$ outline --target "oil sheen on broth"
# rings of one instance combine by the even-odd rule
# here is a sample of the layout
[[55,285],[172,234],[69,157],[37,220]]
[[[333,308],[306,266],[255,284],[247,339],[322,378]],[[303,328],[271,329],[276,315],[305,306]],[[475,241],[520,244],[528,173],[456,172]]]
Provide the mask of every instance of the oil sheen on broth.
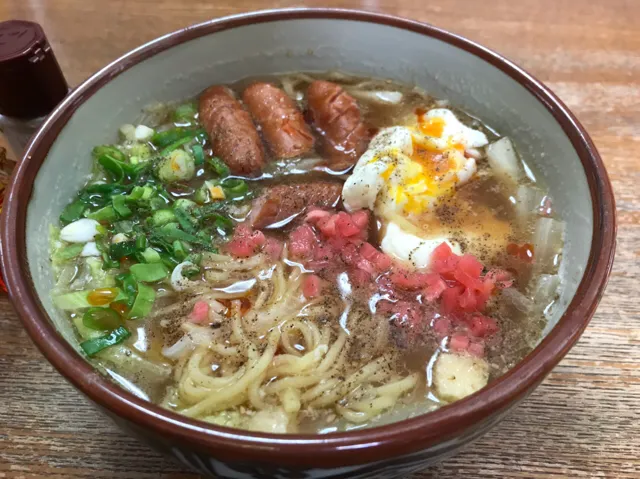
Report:
[[52,293],[55,304],[74,324],[82,351],[107,375],[134,394],[188,416],[224,426],[278,433],[327,433],[377,425],[431,411],[476,392],[520,361],[537,343],[558,290],[563,223],[554,217],[552,202],[509,140],[474,118],[419,89],[386,81],[339,74],[296,73],[213,86],[190,101],[152,105],[144,109],[138,124],[122,125],[115,143],[93,149],[94,173],[51,228],[51,260],[57,283]]

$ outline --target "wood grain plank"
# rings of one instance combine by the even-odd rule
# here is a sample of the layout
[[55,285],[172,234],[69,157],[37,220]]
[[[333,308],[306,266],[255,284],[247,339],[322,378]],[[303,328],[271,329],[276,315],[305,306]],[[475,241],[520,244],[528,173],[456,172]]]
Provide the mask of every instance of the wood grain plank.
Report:
[[[215,17],[257,9],[290,6],[322,6],[360,8],[391,13],[433,23],[471,38],[508,56],[545,82],[567,103],[592,135],[608,167],[618,202],[619,225],[618,252],[606,296],[580,342],[537,390],[501,424],[462,453],[415,478],[640,478],[640,307],[637,296],[640,273],[640,43],[640,2],[629,0],[521,0],[422,2],[418,0],[350,0],[276,1],[246,0],[224,3],[201,0],[113,0],[107,3],[78,0],[35,1],[5,0],[0,3],[0,18],[27,18],[42,23],[70,82],[74,85],[130,49],[167,32]],[[28,339],[6,298],[0,297],[0,478],[197,478],[120,431],[56,374]]]

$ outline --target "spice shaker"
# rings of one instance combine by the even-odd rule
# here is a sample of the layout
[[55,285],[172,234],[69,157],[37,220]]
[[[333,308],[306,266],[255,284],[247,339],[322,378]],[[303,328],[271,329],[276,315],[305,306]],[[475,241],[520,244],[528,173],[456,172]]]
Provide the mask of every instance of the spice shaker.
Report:
[[16,155],[20,157],[28,141],[47,116],[69,91],[68,85],[42,28],[37,23],[19,20],[0,22],[0,129]]
[[[67,94],[69,90],[67,83],[42,28],[37,23],[17,20],[0,22],[0,131],[18,159],[22,156],[25,146],[46,117]],[[2,207],[5,190],[15,163],[7,155],[6,149],[0,146],[0,211]],[[0,276],[0,290],[6,291],[6,286]]]

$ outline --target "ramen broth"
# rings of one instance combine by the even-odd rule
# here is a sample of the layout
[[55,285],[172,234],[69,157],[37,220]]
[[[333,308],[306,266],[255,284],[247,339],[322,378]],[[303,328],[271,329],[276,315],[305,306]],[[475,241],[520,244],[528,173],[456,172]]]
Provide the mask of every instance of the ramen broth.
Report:
[[444,100],[436,100],[421,89],[388,81],[337,74],[295,74],[256,78],[212,89],[189,101],[153,105],[145,108],[137,125],[123,125],[114,143],[93,149],[94,173],[51,228],[51,262],[57,282],[52,294],[55,305],[73,322],[82,351],[99,369],[132,393],[174,411],[218,425],[277,433],[327,433],[382,424],[433,410],[474,393],[513,367],[537,344],[558,291],[564,224],[555,217],[551,200],[508,138]]

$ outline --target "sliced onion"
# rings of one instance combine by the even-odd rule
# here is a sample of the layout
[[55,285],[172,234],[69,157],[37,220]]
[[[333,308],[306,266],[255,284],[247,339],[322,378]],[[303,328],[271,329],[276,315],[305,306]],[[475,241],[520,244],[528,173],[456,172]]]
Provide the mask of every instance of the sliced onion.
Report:
[[527,224],[532,216],[538,213],[538,210],[545,197],[544,193],[536,187],[528,185],[522,185],[518,187],[516,194],[516,199],[515,208],[517,217],[522,224]]
[[162,350],[162,355],[170,359],[178,359],[182,357],[194,348],[194,343],[190,335],[185,334],[176,342],[172,345],[168,347],[164,347]]
[[543,309],[554,300],[556,294],[560,283],[560,279],[558,275],[543,274],[539,276],[535,286],[533,289],[533,295],[532,295],[534,303]]
[[553,273],[557,267],[556,260],[556,255],[560,252],[563,245],[563,238],[565,223],[562,221],[546,217],[539,217],[536,221],[533,240],[536,270],[540,273]]
[[363,90],[351,89],[349,92],[355,97],[362,100],[365,100],[381,104],[389,104],[396,105],[402,102],[403,98],[402,92],[381,90],[379,91],[367,91]]
[[534,308],[534,301],[530,298],[526,296],[515,288],[508,288],[503,290],[501,294],[503,299],[507,302],[513,306],[518,310],[524,313],[530,313]]
[[523,172],[521,164],[511,140],[507,137],[504,137],[499,140],[491,144],[486,148],[487,158],[489,163],[495,174],[501,178],[515,182],[520,180]]
[[182,357],[190,351],[196,346],[206,346],[212,343],[213,335],[212,330],[206,327],[198,326],[188,322],[184,322],[181,327],[186,332],[181,338],[172,345],[162,349],[163,356],[172,359],[178,359]]
[[293,164],[293,165],[289,164],[289,169],[292,170],[291,174],[300,174],[307,173],[311,172],[314,168],[326,160],[320,157],[314,157],[312,158],[305,158]]
[[273,410],[260,410],[253,416],[252,416],[247,425],[247,429],[251,431],[273,433],[286,433],[289,425],[289,417],[283,409],[278,408]]
[[353,82],[354,78],[352,75],[347,74],[337,71],[330,71],[327,75],[328,80],[343,82]]
[[288,78],[283,78],[281,82],[282,84],[282,88],[287,95],[292,98],[296,97],[295,96],[295,92],[293,86],[293,82]]
[[190,287],[194,283],[182,275],[182,270],[186,267],[191,267],[195,266],[192,262],[188,261],[184,261],[176,266],[172,272],[170,281],[172,286],[174,290],[178,291],[182,291]]
[[213,335],[213,331],[209,327],[196,325],[190,322],[186,322],[182,324],[182,328],[186,331],[186,335],[190,337],[192,342],[197,345],[209,345],[212,341]]

